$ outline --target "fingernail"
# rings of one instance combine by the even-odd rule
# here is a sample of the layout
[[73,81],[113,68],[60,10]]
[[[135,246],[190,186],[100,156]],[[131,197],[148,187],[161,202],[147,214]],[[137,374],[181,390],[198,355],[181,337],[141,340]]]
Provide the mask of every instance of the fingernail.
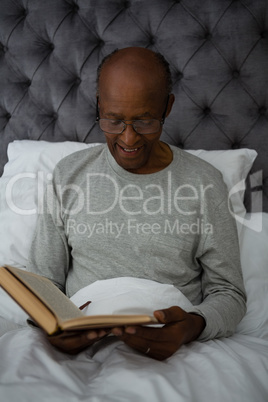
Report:
[[159,316],[160,319],[163,320],[165,319],[165,315],[163,311],[162,310],[158,310],[158,312],[157,312]]
[[112,330],[112,333],[116,336],[121,336],[122,334],[122,330],[118,328],[116,328]]
[[127,327],[125,330],[126,333],[131,334],[135,334],[136,333],[136,329],[133,327]]
[[87,338],[90,340],[94,340],[93,339],[97,338],[97,334],[94,332],[90,332],[87,334]]

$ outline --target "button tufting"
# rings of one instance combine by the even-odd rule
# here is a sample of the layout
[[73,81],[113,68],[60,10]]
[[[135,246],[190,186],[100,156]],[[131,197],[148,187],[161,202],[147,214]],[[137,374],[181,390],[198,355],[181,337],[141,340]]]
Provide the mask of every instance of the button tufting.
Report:
[[240,147],[238,143],[233,143],[231,148],[234,149],[239,149]]
[[260,107],[259,110],[259,114],[261,115],[265,115],[267,110],[266,107]]
[[240,74],[238,70],[234,70],[233,72],[233,76],[234,78],[238,78]]
[[0,44],[0,51],[1,49],[4,53],[7,52],[8,48],[1,43]]
[[[12,97],[14,106],[2,109],[3,126],[15,123],[13,129],[18,132],[24,115],[18,112],[14,118],[13,110],[19,102],[19,110],[26,111],[25,116],[35,116],[29,123],[35,133],[44,132],[43,139],[50,138],[61,131],[79,136],[79,141],[86,138],[94,142],[99,134],[94,125],[94,107],[91,97],[85,99],[79,95],[85,82],[84,75],[92,85],[91,92],[95,94],[95,77],[91,80],[92,69],[96,70],[99,58],[115,46],[119,48],[135,43],[161,50],[163,43],[164,56],[171,61],[172,78],[175,84],[174,92],[179,105],[184,104],[170,117],[169,130],[162,139],[178,145],[181,149],[188,148],[188,134],[192,145],[205,125],[206,135],[200,147],[211,146],[209,138],[219,137],[220,144],[236,149],[244,145],[240,140],[246,136],[249,147],[256,129],[253,120],[259,125],[265,124],[268,116],[268,105],[265,96],[254,91],[255,81],[262,93],[267,83],[267,75],[265,71],[265,52],[268,36],[268,27],[262,18],[256,23],[254,15],[258,18],[265,6],[254,6],[254,1],[236,1],[228,10],[231,14],[222,12],[228,9],[218,0],[204,2],[181,0],[162,1],[158,0],[146,2],[127,0],[82,1],[78,0],[50,1],[39,0],[29,1],[5,1],[1,14],[4,23],[0,39],[0,59],[4,66],[0,79],[3,93],[2,105],[7,105]],[[216,108],[227,104],[228,108],[224,113],[230,113],[230,119],[216,114]],[[67,113],[69,109],[79,107],[76,120]],[[264,141],[255,137],[261,155],[265,147]],[[211,65],[213,60],[221,66],[210,74]],[[85,16],[85,26],[76,19]],[[46,131],[42,125],[50,122],[51,126]],[[242,110],[251,110],[246,116],[242,116]],[[79,70],[83,66],[83,79],[81,80]],[[51,105],[63,106],[61,112]],[[236,137],[230,128],[237,127]],[[234,36],[234,42],[230,41],[230,31]],[[176,53],[177,47],[182,44],[182,49]],[[92,115],[92,123],[89,128],[88,122]],[[263,77],[260,87],[258,77]],[[244,74],[244,70],[255,74]],[[45,84],[51,81],[51,88]],[[239,25],[235,19],[239,15]],[[9,41],[5,40],[12,33]],[[243,80],[244,86],[238,85]],[[8,71],[10,65],[10,82]],[[40,109],[45,116],[39,114]],[[245,3],[248,7],[245,13]],[[187,139],[184,145],[184,135]],[[231,4],[234,0],[225,3]],[[247,27],[249,32],[245,35]]]
[[72,11],[73,13],[77,13],[79,11],[79,7],[78,4],[74,3],[73,3],[72,7]]
[[149,39],[149,43],[150,45],[154,45],[155,43],[155,39],[152,35]]

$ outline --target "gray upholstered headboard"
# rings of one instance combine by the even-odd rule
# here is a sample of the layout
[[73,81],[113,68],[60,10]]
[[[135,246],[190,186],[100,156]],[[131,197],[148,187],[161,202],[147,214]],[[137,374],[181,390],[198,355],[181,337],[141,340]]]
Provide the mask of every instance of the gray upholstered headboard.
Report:
[[162,52],[170,64],[174,83],[176,102],[171,115],[165,123],[163,137],[166,142],[188,149],[217,149],[252,148],[259,152],[252,171],[262,171],[263,183],[257,183],[255,190],[262,190],[264,195],[264,210],[268,210],[268,0],[0,0],[0,172],[7,159],[6,150],[8,143],[16,139],[29,139],[55,141],[66,141],[103,142],[104,138],[95,122],[95,86],[96,68],[103,57],[114,49],[135,45],[149,48]]

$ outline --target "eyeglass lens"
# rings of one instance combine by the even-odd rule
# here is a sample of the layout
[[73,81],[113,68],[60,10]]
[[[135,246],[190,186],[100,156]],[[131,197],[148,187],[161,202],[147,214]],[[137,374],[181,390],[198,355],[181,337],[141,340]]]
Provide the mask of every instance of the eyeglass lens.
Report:
[[108,133],[115,134],[119,134],[123,132],[126,128],[127,125],[132,125],[133,129],[138,133],[141,134],[149,134],[158,132],[160,129],[160,125],[161,125],[160,121],[152,119],[153,120],[138,120],[134,121],[131,123],[124,123],[126,122],[120,120],[100,119],[99,121],[100,127],[103,131]]

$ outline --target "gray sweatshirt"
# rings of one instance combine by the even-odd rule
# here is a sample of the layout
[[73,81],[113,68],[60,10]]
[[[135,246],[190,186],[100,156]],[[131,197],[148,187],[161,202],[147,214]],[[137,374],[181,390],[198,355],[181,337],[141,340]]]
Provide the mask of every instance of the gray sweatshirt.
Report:
[[97,280],[119,277],[138,277],[174,285],[195,305],[188,311],[202,315],[206,321],[206,326],[199,339],[204,340],[231,335],[245,313],[245,294],[240,264],[238,242],[235,222],[229,211],[227,202],[228,196],[226,187],[219,172],[209,164],[171,145],[173,160],[169,166],[157,173],[140,175],[129,172],[118,166],[105,144],[96,147],[77,152],[61,160],[55,168],[53,181],[48,184],[43,213],[40,214],[29,257],[28,269],[49,278],[70,297],[81,288]]

